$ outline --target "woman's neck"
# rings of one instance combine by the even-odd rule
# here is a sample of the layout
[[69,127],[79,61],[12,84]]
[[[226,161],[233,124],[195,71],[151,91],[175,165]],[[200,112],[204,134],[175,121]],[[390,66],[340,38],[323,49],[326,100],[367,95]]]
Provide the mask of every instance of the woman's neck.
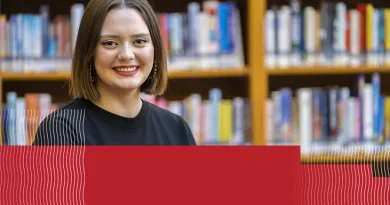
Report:
[[138,115],[142,107],[142,101],[140,97],[140,92],[138,89],[127,92],[121,92],[104,89],[103,86],[99,87],[98,85],[98,90],[100,98],[91,102],[101,108],[117,115],[130,118],[133,118]]

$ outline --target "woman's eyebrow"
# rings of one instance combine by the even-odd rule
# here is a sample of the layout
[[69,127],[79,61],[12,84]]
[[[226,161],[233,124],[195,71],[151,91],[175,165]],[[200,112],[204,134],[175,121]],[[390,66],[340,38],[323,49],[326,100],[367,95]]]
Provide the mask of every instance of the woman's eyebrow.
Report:
[[[104,35],[99,36],[102,38],[120,38],[120,37],[119,35],[111,34],[106,34]],[[146,33],[141,33],[133,35],[130,37],[150,37],[150,34]]]
[[138,33],[140,34],[136,34],[131,37],[148,37],[151,35],[147,33]]
[[104,35],[99,36],[102,38],[120,38],[120,36],[119,35],[109,34],[106,34]]

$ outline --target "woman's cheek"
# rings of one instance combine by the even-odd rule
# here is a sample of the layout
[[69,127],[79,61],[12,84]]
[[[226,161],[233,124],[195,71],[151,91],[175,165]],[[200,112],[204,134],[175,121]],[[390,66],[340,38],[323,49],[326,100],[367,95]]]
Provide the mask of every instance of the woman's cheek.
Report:
[[114,62],[116,58],[117,55],[115,49],[109,50],[102,47],[98,47],[96,55],[96,62],[99,62],[105,64],[109,64]]
[[154,51],[153,47],[149,47],[145,48],[144,50],[142,50],[141,54],[143,59],[148,61],[153,60],[154,52]]

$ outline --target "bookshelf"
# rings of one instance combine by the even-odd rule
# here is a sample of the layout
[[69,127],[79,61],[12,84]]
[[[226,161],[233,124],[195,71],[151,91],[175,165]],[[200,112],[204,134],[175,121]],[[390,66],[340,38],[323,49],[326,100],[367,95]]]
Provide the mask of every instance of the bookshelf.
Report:
[[251,68],[251,72],[249,81],[250,93],[250,97],[252,108],[252,124],[253,144],[258,145],[265,145],[265,108],[265,100],[267,96],[268,88],[268,80],[264,66],[263,34],[264,30],[261,24],[266,7],[266,1],[252,0],[248,0],[248,6],[249,8],[247,18],[248,18],[249,30],[248,41],[250,42],[248,46],[248,50],[249,66]]
[[43,73],[21,73],[3,72],[5,73],[0,73],[0,78],[4,81],[23,81],[27,80],[36,81],[49,81],[66,80],[70,79],[70,73],[68,72],[63,72]]
[[[217,69],[208,70],[178,71],[174,71],[168,72],[169,79],[199,78],[214,78],[237,77],[248,77],[249,71],[248,73],[248,68],[237,68],[221,69],[215,68]],[[17,81],[30,80],[38,81],[43,80],[43,81],[68,80],[70,79],[70,72],[59,72],[35,73],[37,72],[19,73],[5,72],[0,74],[0,79],[8,81],[13,80]]]
[[227,69],[216,69],[201,71],[202,70],[186,71],[172,71],[168,73],[169,78],[172,79],[194,78],[214,78],[235,77],[248,77],[249,73],[249,69],[247,68],[231,68]]
[[366,74],[370,74],[378,72],[381,73],[390,73],[390,66],[388,67],[377,67],[373,66],[371,67],[367,66],[351,67],[344,66],[342,67],[332,66],[334,67],[316,66],[312,66],[308,67],[294,67],[286,69],[267,70],[267,75],[270,76],[292,76],[303,75],[307,76],[324,75],[347,75]]
[[[241,43],[235,41],[235,53],[238,49],[242,49],[242,53],[237,56],[230,56],[221,61],[221,66],[216,65],[211,61],[191,61],[191,65],[181,66],[183,62],[176,64],[172,60],[177,56],[171,56],[168,67],[169,82],[166,94],[163,96],[172,101],[180,100],[182,101],[190,95],[197,93],[204,99],[210,98],[209,93],[211,89],[216,88],[221,90],[223,99],[232,100],[236,97],[242,97],[249,101],[250,105],[263,102],[257,92],[257,89],[251,89],[252,86],[258,86],[258,72],[251,67],[260,65],[258,56],[254,55],[252,61],[250,52],[259,52],[255,50],[248,51],[251,47],[248,42],[252,42],[248,37],[258,41],[258,30],[253,36],[251,26],[258,28],[257,22],[261,19],[257,9],[253,9],[253,6],[262,6],[256,1],[249,0],[245,1],[234,0],[235,5],[239,12],[239,28],[234,35],[241,35]],[[23,96],[27,93],[49,93],[52,97],[52,103],[64,103],[71,99],[67,94],[67,84],[71,74],[67,70],[70,64],[69,51],[66,51],[59,56],[60,62],[57,66],[53,66],[55,70],[41,71],[39,64],[41,59],[32,59],[31,64],[28,58],[26,62],[22,62],[22,71],[18,70],[14,72],[12,66],[6,66],[14,61],[7,62],[8,59],[0,63],[1,70],[0,75],[1,86],[0,93],[4,104],[7,100],[7,92],[16,92],[18,96]],[[39,15],[41,11],[41,4],[47,4],[50,10],[49,19],[55,23],[70,15],[72,5],[79,3],[86,5],[87,0],[70,0],[62,1],[61,4],[49,3],[41,0],[26,1],[26,7],[16,7],[9,2],[1,2],[1,14],[6,14],[9,21],[11,14],[26,14],[31,13]],[[188,12],[188,4],[193,1],[201,4],[201,10],[205,9],[202,6],[203,1],[196,0],[192,1],[170,0],[168,5],[166,2],[154,0],[149,1],[156,11],[159,19],[165,18],[168,13],[182,14],[182,12]],[[257,130],[251,130],[248,134],[251,139],[251,143],[262,145],[259,129]],[[252,115],[250,124],[261,124]],[[58,62],[52,62],[53,59],[42,58],[43,61],[47,61],[52,65]],[[257,16],[257,20],[253,21],[249,24],[248,19]],[[252,109],[262,112],[262,109],[251,106]],[[205,66],[204,62],[211,63],[211,66]],[[226,65],[225,61],[233,64],[231,65]],[[200,63],[199,68],[193,65]],[[176,53],[169,49],[170,54]],[[32,64],[36,65],[33,67],[27,67]],[[63,15],[59,19],[58,15]],[[23,41],[23,43],[28,43],[28,41]],[[163,27],[162,32],[166,31]]]
[[[266,93],[262,106],[266,111],[262,133],[265,144],[297,144],[296,139],[302,147],[317,149],[301,155],[301,163],[366,163],[390,160],[389,122],[388,105],[384,103],[390,92],[388,82],[390,69],[389,65],[390,27],[389,11],[390,4],[375,0],[365,2],[355,1],[295,1],[299,4],[292,4],[293,1],[269,0],[265,4],[262,13],[262,21],[264,26],[260,28],[263,42],[261,55],[263,55],[261,69],[265,76],[267,85],[260,91]],[[342,146],[338,153],[329,154],[331,151],[318,148],[329,146]],[[352,147],[357,147],[360,151],[353,154],[344,152]],[[373,152],[367,151],[367,146],[373,144],[379,148]],[[334,100],[329,101],[331,89]],[[342,89],[336,91],[335,86]],[[329,106],[332,102],[332,106],[333,112]]]

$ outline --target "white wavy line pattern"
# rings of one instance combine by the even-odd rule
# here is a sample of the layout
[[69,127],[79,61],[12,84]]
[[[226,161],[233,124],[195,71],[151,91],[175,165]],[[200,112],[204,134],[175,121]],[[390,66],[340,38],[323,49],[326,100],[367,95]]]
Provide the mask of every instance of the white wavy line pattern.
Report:
[[[327,155],[319,155],[325,158],[319,158],[313,154],[308,155],[307,159],[315,164],[301,164],[299,171],[298,185],[296,186],[300,193],[297,199],[298,204],[327,204],[332,205],[343,204],[352,204],[356,205],[363,204],[390,204],[390,177],[384,177],[390,170],[389,163],[383,164],[374,169],[374,162],[384,162],[390,158],[389,147],[380,146],[376,146],[356,147],[351,148],[345,147],[330,148]],[[318,164],[315,160],[322,162],[329,160],[326,164]],[[373,171],[383,177],[373,177]]]
[[[16,123],[20,123],[17,127],[15,134],[9,133],[4,129],[2,129],[3,136],[7,136],[8,145],[0,146],[0,205],[26,204],[30,205],[39,204],[61,204],[84,205],[85,201],[84,195],[85,191],[85,148],[84,122],[85,114],[85,110],[58,110],[54,112],[51,119],[58,119],[56,120],[48,120],[40,124],[40,129],[43,134],[42,139],[48,141],[53,146],[31,146],[26,144],[31,143],[30,137],[33,133],[26,127],[30,125],[37,128],[40,121],[36,116],[40,116],[43,111],[25,110],[25,114],[19,112],[14,116]],[[64,146],[66,141],[70,142],[75,140],[81,142],[80,146]],[[61,118],[71,125],[73,129],[64,128],[64,121],[57,121]]]

